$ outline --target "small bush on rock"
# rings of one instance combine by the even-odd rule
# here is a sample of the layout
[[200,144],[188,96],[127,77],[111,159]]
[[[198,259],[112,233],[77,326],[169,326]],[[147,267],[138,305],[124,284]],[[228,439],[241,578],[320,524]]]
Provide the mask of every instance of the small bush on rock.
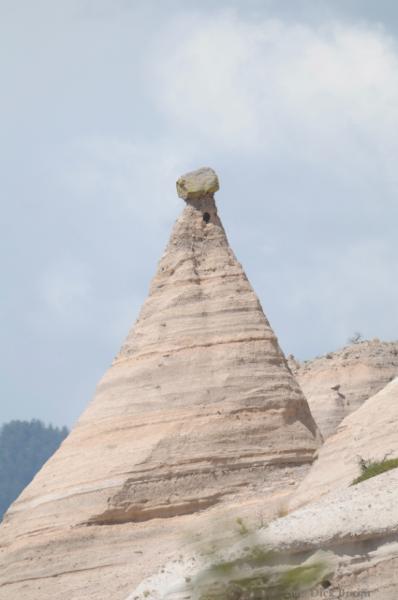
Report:
[[388,459],[386,457],[381,461],[364,460],[363,458],[360,458],[359,462],[361,470],[361,475],[354,480],[351,485],[355,485],[361,482],[385,472],[398,467],[398,458]]

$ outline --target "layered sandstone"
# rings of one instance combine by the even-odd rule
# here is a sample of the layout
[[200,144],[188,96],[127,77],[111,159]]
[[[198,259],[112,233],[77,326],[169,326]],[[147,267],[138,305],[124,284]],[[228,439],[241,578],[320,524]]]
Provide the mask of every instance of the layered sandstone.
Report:
[[294,357],[289,357],[289,366],[296,377],[308,401],[311,411],[324,439],[329,437],[343,419],[361,406],[366,399],[374,395],[389,383],[398,373],[398,342],[382,342],[376,339],[356,343],[339,350],[300,364]]
[[[378,393],[364,402],[360,408],[345,418],[320,449],[318,457],[290,500],[280,505],[287,516],[273,520],[267,526],[253,527],[248,519],[248,533],[234,544],[224,537],[222,531],[217,532],[218,543],[217,552],[209,552],[205,546],[198,543],[181,553],[134,589],[127,600],[196,600],[206,597],[207,586],[217,583],[218,594],[230,581],[259,581],[263,575],[270,580],[279,572],[286,572],[295,567],[316,565],[320,570],[317,581],[301,588],[297,579],[282,597],[299,597],[306,600],[317,597],[365,597],[377,600],[395,600],[398,593],[398,467],[354,485],[353,481],[361,473],[359,459],[375,462],[398,457],[398,376]],[[264,583],[263,593],[267,595],[268,583]]]
[[248,503],[264,494],[270,497],[301,476],[311,462],[320,437],[304,396],[290,372],[276,337],[245,274],[229,246],[213,197],[219,183],[213,170],[204,169],[179,179],[178,189],[187,204],[174,228],[138,320],[112,365],[99,384],[94,398],[70,435],[9,510],[0,529],[0,598],[59,599],[123,599],[126,589],[152,570],[181,540],[175,535],[204,510],[238,502],[241,497]]
[[291,502],[292,507],[307,503],[337,489],[349,486],[360,473],[359,461],[363,459],[367,462],[382,461],[385,457],[398,459],[398,376],[382,390],[370,398],[356,411],[347,417],[341,422],[336,431],[325,443],[319,451],[318,457],[307,476],[300,485]]

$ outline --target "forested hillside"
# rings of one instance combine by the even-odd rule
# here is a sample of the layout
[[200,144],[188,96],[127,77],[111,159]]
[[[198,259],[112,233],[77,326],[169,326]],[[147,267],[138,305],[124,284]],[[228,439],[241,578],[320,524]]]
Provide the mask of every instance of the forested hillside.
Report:
[[68,433],[67,427],[59,428],[51,426],[46,426],[38,420],[29,421],[12,421],[0,427],[0,521],[7,509],[46,461],[55,451]]

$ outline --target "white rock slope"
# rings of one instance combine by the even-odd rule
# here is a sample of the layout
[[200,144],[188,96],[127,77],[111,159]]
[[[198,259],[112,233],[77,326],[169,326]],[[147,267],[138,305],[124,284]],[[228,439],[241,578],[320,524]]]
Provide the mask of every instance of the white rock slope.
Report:
[[374,461],[381,461],[385,457],[398,458],[398,378],[394,378],[385,388],[369,399],[356,411],[344,419],[338,427],[336,432],[325,443],[319,451],[318,457],[305,478],[300,485],[291,502],[291,508],[307,503],[339,488],[347,487],[360,473],[359,458]]
[[[238,579],[273,573],[266,553],[271,550],[278,553],[279,558],[272,570],[283,567],[288,568],[303,564],[323,564],[325,576],[321,578],[329,587],[318,585],[306,593],[295,588],[287,591],[283,598],[299,598],[305,600],[316,598],[370,598],[374,600],[396,600],[398,592],[398,468],[353,487],[329,494],[317,502],[300,509],[285,517],[273,521],[270,525],[244,537],[233,546],[223,545],[213,557],[197,549],[175,558],[156,573],[130,592],[128,600],[195,600],[202,597],[198,592],[199,585],[190,582],[202,582],[211,565],[226,563],[230,565],[242,561],[241,573],[237,568]],[[224,576],[220,568],[217,572],[220,582],[232,577],[233,569],[229,568]],[[257,560],[241,560],[252,554]],[[261,565],[261,556],[265,557]]]

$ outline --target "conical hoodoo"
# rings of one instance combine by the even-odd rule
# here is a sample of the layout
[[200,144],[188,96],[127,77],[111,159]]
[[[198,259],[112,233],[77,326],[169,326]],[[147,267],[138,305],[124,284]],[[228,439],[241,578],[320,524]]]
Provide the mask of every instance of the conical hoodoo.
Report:
[[[191,514],[239,498],[240,492],[260,494],[282,485],[300,465],[309,464],[318,445],[318,432],[305,399],[292,375],[251,285],[229,246],[213,197],[218,188],[217,175],[210,169],[201,169],[179,178],[176,189],[187,205],[175,226],[138,320],[112,365],[99,384],[94,398],[70,435],[9,510],[0,529],[0,598],[43,598],[52,596],[55,577],[62,590],[62,571],[67,569],[56,555],[63,552],[69,555],[69,573],[78,572],[81,595],[68,583],[68,598],[123,598],[115,586],[101,595],[101,587],[90,588],[91,570],[99,567],[98,558],[85,565],[73,560],[75,549],[86,547],[85,556],[89,556],[96,538],[118,530],[118,540],[127,531],[130,548],[134,547],[135,535],[156,518],[166,526],[172,517]],[[43,552],[54,559],[57,567],[43,563]],[[134,558],[126,572],[134,571]]]

